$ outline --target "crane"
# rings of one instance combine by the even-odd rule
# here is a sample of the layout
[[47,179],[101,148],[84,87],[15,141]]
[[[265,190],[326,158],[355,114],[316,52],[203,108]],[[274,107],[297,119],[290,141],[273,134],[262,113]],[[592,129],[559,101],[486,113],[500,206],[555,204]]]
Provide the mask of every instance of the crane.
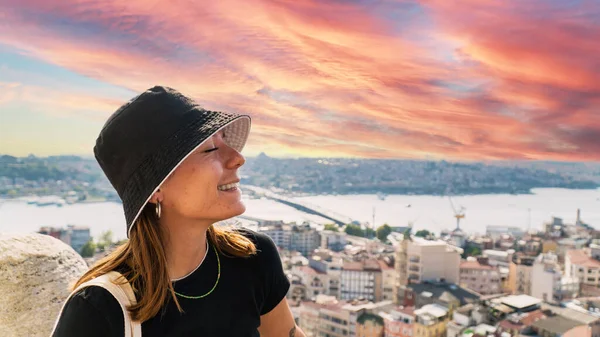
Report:
[[465,208],[462,206],[459,207],[461,208],[457,210],[452,201],[451,197],[449,196],[450,203],[454,212],[454,217],[456,218],[457,222],[457,223],[455,231],[460,231],[460,223],[461,219],[465,218]]

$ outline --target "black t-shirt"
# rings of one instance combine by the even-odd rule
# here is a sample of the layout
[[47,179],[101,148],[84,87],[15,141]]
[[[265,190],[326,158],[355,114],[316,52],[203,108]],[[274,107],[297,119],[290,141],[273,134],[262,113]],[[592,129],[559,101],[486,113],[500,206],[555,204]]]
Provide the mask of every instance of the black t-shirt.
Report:
[[[214,336],[259,337],[257,329],[260,324],[260,316],[269,312],[286,296],[290,284],[284,273],[277,249],[271,238],[264,234],[241,228],[240,233],[252,240],[257,246],[257,255],[247,258],[227,257],[220,253],[221,277],[217,286],[211,294],[201,299],[188,299],[177,296],[184,313],[180,313],[172,300],[154,317],[142,323],[142,333],[144,337],[161,336],[196,336],[209,337]],[[80,291],[69,300],[64,309],[53,337],[73,337],[77,336],[98,337],[124,337],[124,323],[122,311],[116,299],[105,289],[95,286],[90,286]],[[216,280],[218,267],[215,251],[211,245],[204,261],[197,270],[185,278],[172,283],[176,292],[191,296],[198,296],[207,293],[213,287]]]

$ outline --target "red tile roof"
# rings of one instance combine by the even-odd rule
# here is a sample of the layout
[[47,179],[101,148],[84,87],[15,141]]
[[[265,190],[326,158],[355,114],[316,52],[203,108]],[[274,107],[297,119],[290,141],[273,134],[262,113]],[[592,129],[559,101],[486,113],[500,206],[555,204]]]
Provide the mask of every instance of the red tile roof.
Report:
[[460,269],[470,269],[487,270],[491,270],[495,269],[493,266],[480,264],[478,261],[462,261],[460,264]]
[[299,266],[301,267],[297,267],[299,271],[307,275],[311,275],[326,274],[313,268],[309,266]]
[[498,323],[498,326],[504,329],[509,330],[517,330],[519,331],[529,326],[538,320],[545,317],[544,313],[540,310],[536,310],[529,313],[525,316],[519,320],[519,323],[515,323],[509,320],[510,319],[505,319]]
[[381,260],[378,260],[379,265],[382,270],[393,270],[394,268],[394,266],[392,266],[388,265],[385,261]]
[[568,258],[570,259],[571,263],[575,265],[582,266],[590,268],[600,268],[600,261],[597,260],[589,256],[585,251],[580,249],[581,250],[571,250],[567,251]]

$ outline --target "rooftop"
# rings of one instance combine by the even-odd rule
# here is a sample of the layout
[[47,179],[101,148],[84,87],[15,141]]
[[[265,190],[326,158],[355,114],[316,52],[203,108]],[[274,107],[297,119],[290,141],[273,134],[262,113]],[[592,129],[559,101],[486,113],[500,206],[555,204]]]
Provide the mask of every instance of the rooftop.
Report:
[[430,315],[434,317],[439,318],[444,317],[448,312],[448,310],[444,307],[438,304],[428,304],[415,311],[414,312],[415,315]]
[[573,320],[562,316],[557,315],[557,316],[550,317],[538,320],[532,324],[532,327],[544,330],[549,332],[553,334],[557,334],[561,335],[578,326],[582,325],[582,323]]
[[567,255],[570,260],[572,264],[585,267],[592,268],[600,268],[600,261],[597,260],[589,256],[585,251],[580,249],[581,250],[571,250],[567,251]]
[[501,299],[502,303],[508,306],[518,309],[522,309],[536,305],[542,303],[542,300],[528,295],[520,294],[522,295],[515,295],[507,296]]
[[590,313],[580,311],[569,308],[565,308],[551,305],[544,302],[541,306],[541,310],[549,310],[554,313],[558,315],[566,316],[573,320],[580,322],[584,324],[589,324],[600,320],[600,317],[595,316]]
[[309,266],[301,266],[296,268],[303,273],[307,275],[314,275],[327,274],[313,268]]
[[373,259],[367,259],[367,260],[359,262],[344,262],[343,265],[343,270],[360,271],[380,271],[381,269],[380,263],[377,260]]
[[413,238],[412,236],[412,242],[417,245],[422,246],[446,246],[447,244],[445,241],[437,239],[435,240],[428,240],[424,238],[414,236]]
[[454,284],[442,282],[429,282],[425,282],[406,285],[416,294],[430,293],[432,298],[438,299],[442,297],[448,297],[448,292],[459,301],[461,306],[475,301],[479,299],[481,295],[473,291]]
[[543,312],[540,310],[536,310],[528,313],[514,314],[498,323],[498,326],[505,329],[514,330],[519,330],[528,326],[529,326],[536,321],[545,317]]
[[487,270],[491,270],[495,269],[495,268],[489,265],[481,264],[480,262],[475,260],[476,261],[462,261],[460,264],[460,269],[468,269]]

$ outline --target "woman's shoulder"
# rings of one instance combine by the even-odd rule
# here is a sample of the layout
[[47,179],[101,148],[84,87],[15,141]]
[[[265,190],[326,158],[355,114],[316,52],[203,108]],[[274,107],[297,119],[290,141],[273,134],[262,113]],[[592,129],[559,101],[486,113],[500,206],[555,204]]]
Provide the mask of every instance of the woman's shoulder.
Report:
[[78,331],[90,336],[121,336],[124,322],[122,311],[120,305],[110,292],[103,288],[98,286],[89,286],[75,292],[65,304],[54,335],[55,337],[70,336],[76,336]]
[[235,229],[236,232],[242,235],[250,240],[255,244],[257,251],[257,255],[264,254],[269,254],[278,253],[278,249],[271,237],[264,233],[252,230],[244,227],[240,227]]

